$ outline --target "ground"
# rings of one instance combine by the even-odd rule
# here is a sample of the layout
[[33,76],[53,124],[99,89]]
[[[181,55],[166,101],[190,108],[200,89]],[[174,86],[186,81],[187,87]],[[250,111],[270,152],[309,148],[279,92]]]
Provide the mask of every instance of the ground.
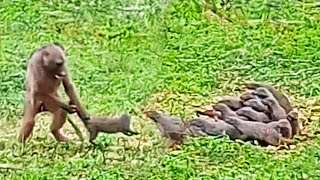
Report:
[[[0,4],[0,153],[0,179],[69,179],[73,177],[95,179],[206,179],[214,178],[220,179],[319,179],[320,137],[318,137],[320,129],[319,117],[320,67],[320,2],[309,0],[303,1],[257,0],[248,2],[242,1],[203,3],[206,1],[188,0],[157,1],[153,0],[79,1],[5,1]],[[228,95],[238,95],[242,90],[242,82],[249,80],[270,83],[284,91],[299,112],[303,132],[311,137],[299,136],[294,138],[299,142],[294,146],[277,150],[273,147],[261,147],[257,145],[232,141],[225,137],[188,138],[180,151],[170,151],[163,147],[163,141],[154,124],[141,113],[142,108],[156,108],[187,120],[194,115],[195,106],[203,107],[215,101],[218,97]],[[58,41],[66,47],[71,74],[82,102],[91,114],[116,115],[126,112],[133,114],[132,128],[142,134],[128,138],[122,134],[100,135],[96,141],[101,146],[93,150],[86,141],[83,145],[68,122],[63,129],[72,140],[67,144],[57,143],[49,132],[50,118],[48,114],[40,114],[32,137],[25,147],[18,143],[16,137],[20,126],[25,89],[24,85],[27,59],[33,50],[50,41]],[[79,119],[75,115],[70,115],[71,119],[77,123],[87,138],[87,133]]]

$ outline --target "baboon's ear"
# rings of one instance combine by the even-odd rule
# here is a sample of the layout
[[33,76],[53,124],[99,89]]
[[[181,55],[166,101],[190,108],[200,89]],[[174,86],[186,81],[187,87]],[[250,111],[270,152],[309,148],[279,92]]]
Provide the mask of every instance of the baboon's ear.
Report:
[[49,54],[50,53],[46,50],[44,50],[40,53],[42,53],[42,56],[48,56]]
[[46,64],[47,66],[49,62],[47,61],[49,61],[47,57],[49,56],[49,52],[45,50],[43,50],[41,51],[42,59],[42,64],[46,66]]

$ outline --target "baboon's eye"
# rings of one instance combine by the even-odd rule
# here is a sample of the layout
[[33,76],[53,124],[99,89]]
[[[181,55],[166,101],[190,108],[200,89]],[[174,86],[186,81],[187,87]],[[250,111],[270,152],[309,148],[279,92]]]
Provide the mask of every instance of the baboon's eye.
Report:
[[62,59],[58,59],[57,61],[56,59],[56,65],[60,66],[63,65],[64,61]]

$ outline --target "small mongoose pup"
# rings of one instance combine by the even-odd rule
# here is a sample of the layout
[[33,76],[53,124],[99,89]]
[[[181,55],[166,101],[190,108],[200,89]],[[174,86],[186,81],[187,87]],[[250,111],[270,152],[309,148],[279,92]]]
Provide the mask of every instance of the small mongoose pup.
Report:
[[145,111],[146,116],[155,122],[162,135],[163,136],[168,138],[165,144],[169,147],[174,147],[178,143],[182,143],[182,138],[183,140],[184,135],[186,135],[185,129],[185,125],[181,119],[179,118],[174,117],[170,117],[170,116],[160,112],[152,110],[148,111]]

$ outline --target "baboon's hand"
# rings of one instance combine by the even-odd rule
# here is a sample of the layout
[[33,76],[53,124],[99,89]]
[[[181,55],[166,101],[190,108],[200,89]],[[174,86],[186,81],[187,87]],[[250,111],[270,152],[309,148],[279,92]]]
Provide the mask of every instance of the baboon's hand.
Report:
[[69,107],[68,105],[66,109],[65,109],[69,114],[73,114],[73,113],[77,112],[77,106],[75,105],[69,105]]
[[[86,114],[80,114],[78,107],[70,101],[69,102],[69,106],[72,106],[70,107],[75,108],[75,112],[79,113],[78,114],[78,115],[82,120],[87,121],[91,119],[90,115]],[[73,113],[74,113],[74,112],[70,112]]]

